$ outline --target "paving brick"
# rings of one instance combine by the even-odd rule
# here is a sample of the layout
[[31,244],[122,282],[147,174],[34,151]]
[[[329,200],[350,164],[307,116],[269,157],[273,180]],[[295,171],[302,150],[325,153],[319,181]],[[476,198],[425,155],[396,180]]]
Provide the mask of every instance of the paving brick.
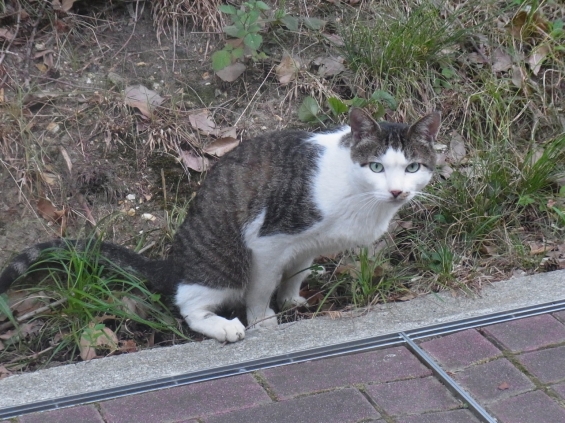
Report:
[[95,407],[92,405],[86,405],[84,406],[80,406],[44,412],[25,415],[19,418],[19,423],[78,423],[76,422],[85,423],[105,423]]
[[543,383],[553,383],[565,380],[565,346],[553,348],[522,354],[516,358],[525,366],[525,368],[538,378]]
[[455,380],[469,393],[480,402],[488,403],[529,391],[534,390],[535,386],[532,382],[506,359],[499,359],[494,361],[474,366],[452,376]]
[[382,382],[430,375],[431,371],[422,364],[404,347],[387,348],[387,349],[325,359],[270,369],[261,372],[275,393],[280,398],[288,398],[296,395],[356,384],[375,382]]
[[553,313],[554,318],[555,317],[562,322],[564,322],[565,324],[565,311],[561,311],[559,312]]
[[501,351],[481,335],[478,331],[472,329],[459,332],[421,343],[420,346],[426,351],[447,370],[451,371],[464,368],[479,361],[494,358],[501,355]]
[[381,406],[385,412],[391,415],[397,415],[414,414],[435,411],[442,411],[457,408],[461,406],[460,402],[453,397],[446,387],[433,377],[415,379],[372,385],[366,387],[367,392],[377,405]]
[[420,415],[402,417],[396,419],[396,423],[481,423],[469,410],[454,410],[444,412],[424,414]]
[[494,404],[489,408],[490,412],[497,417],[499,423],[552,423],[565,422],[565,410],[540,390],[512,397]]
[[565,326],[548,313],[543,315],[525,318],[484,327],[483,330],[495,338],[507,348],[513,352],[519,352],[530,351],[565,341]]
[[279,402],[214,416],[204,419],[205,423],[248,423],[252,422],[279,423],[297,422],[304,423],[317,423],[321,422],[328,423],[351,423],[370,418],[376,419],[381,416],[357,389],[348,388],[342,390],[338,390]]
[[168,422],[182,420],[240,409],[271,402],[269,397],[251,375],[242,375],[167,389],[130,396],[104,402],[100,406],[107,423],[131,422],[142,423]]

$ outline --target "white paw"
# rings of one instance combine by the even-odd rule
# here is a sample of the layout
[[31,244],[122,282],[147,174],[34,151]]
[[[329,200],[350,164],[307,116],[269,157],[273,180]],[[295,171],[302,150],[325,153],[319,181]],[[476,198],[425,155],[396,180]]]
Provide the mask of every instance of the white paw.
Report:
[[254,313],[248,310],[248,322],[250,327],[257,328],[262,328],[273,329],[278,326],[278,321],[275,312],[270,308],[265,311],[265,313],[258,314],[260,313]]
[[289,298],[285,298],[280,301],[279,302],[279,306],[281,310],[286,310],[290,309],[294,307],[307,307],[308,305],[307,299],[301,296],[294,296]]
[[204,319],[194,320],[189,323],[190,329],[222,342],[236,342],[245,338],[245,328],[238,318],[228,320],[222,317],[214,315]]

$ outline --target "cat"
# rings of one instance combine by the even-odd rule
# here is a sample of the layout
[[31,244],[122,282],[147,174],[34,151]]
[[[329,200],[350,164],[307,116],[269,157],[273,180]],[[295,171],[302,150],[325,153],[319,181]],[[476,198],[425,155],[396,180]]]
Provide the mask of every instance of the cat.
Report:
[[[101,254],[119,266],[144,277],[156,291],[172,295],[182,315],[192,330],[222,342],[235,342],[245,338],[245,327],[238,318],[227,319],[216,314],[218,308],[245,305],[248,325],[269,328],[277,327],[277,317],[270,305],[273,294],[280,309],[308,304],[299,294],[301,283],[308,276],[314,257],[372,243],[384,234],[397,211],[417,195],[429,182],[433,174],[436,158],[433,146],[440,124],[440,112],[432,112],[410,126],[402,123],[375,122],[362,108],[351,108],[348,125],[332,132],[315,134],[297,130],[286,130],[264,134],[243,143],[220,159],[206,178],[190,206],[186,218],[175,234],[170,254],[163,260],[150,260],[124,247],[105,242],[101,243]],[[56,240],[39,244],[20,253],[0,275],[0,293],[5,292],[16,278],[24,274],[46,248],[68,248],[68,241]],[[71,241],[77,246],[85,245],[83,241]]]

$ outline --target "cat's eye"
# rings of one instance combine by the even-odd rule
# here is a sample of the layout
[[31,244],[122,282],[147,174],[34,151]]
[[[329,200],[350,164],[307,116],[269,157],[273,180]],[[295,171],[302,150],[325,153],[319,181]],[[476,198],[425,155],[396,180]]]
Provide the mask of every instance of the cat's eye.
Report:
[[405,170],[409,173],[413,173],[417,172],[420,168],[420,163],[412,163],[408,165]]
[[382,163],[375,162],[371,162],[369,165],[370,169],[374,172],[376,173],[380,173],[384,171],[384,167],[382,164]]

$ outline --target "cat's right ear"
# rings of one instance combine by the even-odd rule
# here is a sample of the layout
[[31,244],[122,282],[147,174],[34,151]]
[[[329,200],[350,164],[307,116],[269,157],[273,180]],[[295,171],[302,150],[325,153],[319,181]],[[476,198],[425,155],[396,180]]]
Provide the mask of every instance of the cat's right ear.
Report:
[[435,111],[420,119],[420,120],[411,126],[408,132],[409,137],[415,136],[423,138],[427,142],[433,143],[437,136],[441,122],[441,114],[439,111]]
[[353,137],[354,143],[356,143],[370,136],[380,132],[380,128],[377,122],[373,120],[371,116],[366,112],[362,109],[358,108],[352,108],[350,112],[350,122],[351,132]]

